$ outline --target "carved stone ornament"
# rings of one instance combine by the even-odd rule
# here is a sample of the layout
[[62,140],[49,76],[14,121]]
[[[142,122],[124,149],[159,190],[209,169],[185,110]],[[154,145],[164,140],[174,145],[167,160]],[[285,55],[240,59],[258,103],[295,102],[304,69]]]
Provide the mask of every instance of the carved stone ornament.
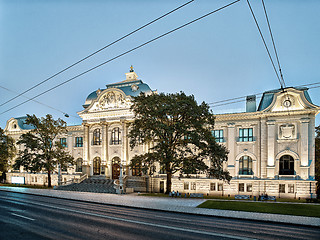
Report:
[[295,134],[295,126],[292,124],[284,124],[286,125],[281,125],[279,128],[280,132],[279,137],[280,135],[280,139],[293,139]]
[[287,108],[291,107],[295,105],[294,97],[293,97],[290,95],[284,95],[286,96],[282,97],[282,101],[281,99],[282,105],[283,107]]
[[122,108],[127,106],[128,105],[122,94],[114,91],[113,91],[105,94],[101,97],[97,105],[97,109],[100,110],[115,108]]

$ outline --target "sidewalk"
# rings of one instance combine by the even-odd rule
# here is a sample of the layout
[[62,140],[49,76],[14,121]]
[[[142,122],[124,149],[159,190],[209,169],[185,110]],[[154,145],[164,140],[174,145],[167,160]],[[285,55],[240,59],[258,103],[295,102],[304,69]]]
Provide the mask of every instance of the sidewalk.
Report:
[[247,212],[223,210],[197,208],[195,207],[207,200],[203,199],[195,199],[173,198],[149,197],[135,195],[137,194],[122,195],[99,193],[79,192],[63,191],[47,189],[33,189],[29,188],[7,187],[0,186],[0,191],[7,191],[38,195],[77,200],[124,206],[128,206],[133,207],[166,211],[204,215],[242,219],[265,221],[294,224],[313,226],[320,226],[320,218],[297,216],[274,214]]

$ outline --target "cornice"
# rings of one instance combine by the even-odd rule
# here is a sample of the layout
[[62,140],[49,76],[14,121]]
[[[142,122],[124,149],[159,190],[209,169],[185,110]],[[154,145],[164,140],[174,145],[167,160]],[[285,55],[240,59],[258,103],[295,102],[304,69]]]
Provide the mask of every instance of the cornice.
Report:
[[[286,116],[288,115],[288,111],[278,111],[276,112],[249,112],[237,113],[219,114],[215,115],[215,120],[218,121],[228,121],[233,120],[231,121],[238,120],[257,120],[261,118],[273,117]],[[289,112],[291,116],[296,115],[300,115],[311,114],[315,115],[319,113],[319,108],[315,109],[312,109],[294,110],[289,111]]]

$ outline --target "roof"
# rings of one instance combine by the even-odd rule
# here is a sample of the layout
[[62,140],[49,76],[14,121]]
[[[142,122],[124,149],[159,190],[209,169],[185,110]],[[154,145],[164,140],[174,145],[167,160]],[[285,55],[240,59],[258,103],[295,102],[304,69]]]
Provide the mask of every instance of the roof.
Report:
[[[146,84],[141,81],[143,80],[137,80],[129,81],[125,80],[125,81],[120,82],[106,85],[107,88],[105,89],[101,89],[101,92],[107,89],[112,88],[116,88],[122,90],[127,96],[131,96],[133,97],[137,96],[142,92],[143,92],[147,93],[152,92],[151,88]],[[97,91],[93,91],[95,92],[90,93],[86,99],[85,103],[82,107],[87,108],[93,101],[97,99],[98,95],[97,96]]]
[[33,125],[27,124],[25,122],[27,118],[27,116],[23,116],[23,117],[14,118],[17,120],[18,124],[19,127],[24,130],[28,130],[35,129],[35,127]]
[[[261,98],[259,106],[257,111],[262,111],[268,107],[269,107],[273,100],[275,94],[280,92],[283,90],[281,89],[275,89],[273,90],[272,90],[264,92],[262,98]],[[288,87],[286,88],[291,88],[305,92],[304,93],[304,95],[309,102],[312,103],[311,99],[307,91],[309,89],[305,87]]]

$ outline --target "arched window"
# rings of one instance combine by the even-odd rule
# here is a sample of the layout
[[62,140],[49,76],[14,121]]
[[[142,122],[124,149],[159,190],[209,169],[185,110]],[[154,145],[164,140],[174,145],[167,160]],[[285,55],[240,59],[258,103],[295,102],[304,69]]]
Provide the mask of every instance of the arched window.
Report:
[[82,165],[83,161],[82,158],[78,158],[76,161],[76,172],[82,172]]
[[120,129],[117,127],[113,129],[112,132],[111,140],[111,144],[116,145],[121,144],[120,133]]
[[95,129],[93,133],[93,145],[101,145],[101,134],[100,129]]
[[294,175],[294,160],[292,156],[288,155],[285,155],[281,157],[279,163],[279,175]]
[[239,175],[251,175],[253,174],[252,169],[252,161],[251,157],[247,156],[244,156],[240,158],[239,163]]

